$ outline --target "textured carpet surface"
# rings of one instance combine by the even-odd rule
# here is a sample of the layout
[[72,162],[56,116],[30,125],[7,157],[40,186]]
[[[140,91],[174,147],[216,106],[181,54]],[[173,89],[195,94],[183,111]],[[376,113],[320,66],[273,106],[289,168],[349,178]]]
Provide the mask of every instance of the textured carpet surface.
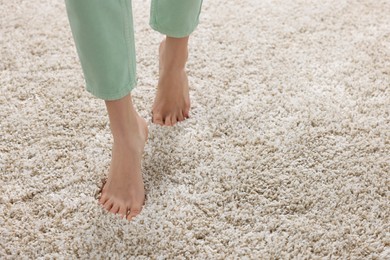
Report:
[[191,118],[169,129],[150,124],[150,112],[157,81],[157,46],[162,37],[148,27],[149,1],[136,0],[133,4],[135,23],[138,70],[138,85],[133,92],[135,106],[149,122],[150,138],[145,151],[142,169],[147,191],[147,202],[141,214],[131,223],[103,212],[96,199],[101,183],[108,171],[112,141],[104,102],[85,91],[83,78],[67,19],[63,1],[35,0],[1,0],[0,11],[0,117],[1,121],[0,164],[0,258],[95,258],[120,257],[221,259],[247,257],[255,259],[390,259],[390,175],[390,1],[350,1],[258,0],[204,1],[200,25],[191,38],[188,71],[190,77],[192,105]]

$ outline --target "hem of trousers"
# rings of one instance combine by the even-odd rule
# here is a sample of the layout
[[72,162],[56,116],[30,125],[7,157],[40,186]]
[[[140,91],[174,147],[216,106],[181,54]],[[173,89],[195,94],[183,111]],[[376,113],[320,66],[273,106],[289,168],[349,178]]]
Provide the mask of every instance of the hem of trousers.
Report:
[[123,87],[117,90],[115,93],[109,92],[104,93],[104,92],[98,91],[90,84],[86,81],[86,90],[97,98],[109,101],[110,100],[115,100],[123,98],[125,96],[131,92],[135,87],[137,83],[137,80],[132,80],[132,81],[128,83]]
[[152,29],[165,35],[169,37],[178,38],[183,38],[188,36],[195,31],[196,27],[198,26],[198,22],[194,24],[191,28],[191,29],[181,32],[177,32],[171,31],[168,29],[159,27],[157,24],[152,21],[149,24]]

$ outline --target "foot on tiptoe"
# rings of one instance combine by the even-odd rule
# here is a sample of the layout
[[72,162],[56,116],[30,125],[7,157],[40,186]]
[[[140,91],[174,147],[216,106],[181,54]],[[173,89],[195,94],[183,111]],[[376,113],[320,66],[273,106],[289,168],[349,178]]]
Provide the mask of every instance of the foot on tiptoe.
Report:
[[159,52],[160,56],[159,69],[159,80],[157,88],[157,92],[152,109],[152,122],[160,125],[171,126],[189,117],[190,102],[188,80],[187,75],[185,70],[185,66],[188,56],[187,48],[179,51],[169,47],[164,40],[160,45]]

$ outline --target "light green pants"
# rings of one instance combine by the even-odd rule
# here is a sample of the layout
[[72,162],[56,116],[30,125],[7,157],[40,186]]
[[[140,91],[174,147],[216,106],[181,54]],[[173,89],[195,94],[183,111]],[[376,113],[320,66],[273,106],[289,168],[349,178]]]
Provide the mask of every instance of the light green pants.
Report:
[[[86,90],[98,98],[106,100],[112,100],[119,99],[130,93],[136,85],[136,65],[135,48],[131,0],[65,0],[68,18],[86,83]],[[199,21],[199,16],[203,0],[152,0],[150,14],[150,26],[155,30],[170,37],[181,38],[190,35],[195,29]]]

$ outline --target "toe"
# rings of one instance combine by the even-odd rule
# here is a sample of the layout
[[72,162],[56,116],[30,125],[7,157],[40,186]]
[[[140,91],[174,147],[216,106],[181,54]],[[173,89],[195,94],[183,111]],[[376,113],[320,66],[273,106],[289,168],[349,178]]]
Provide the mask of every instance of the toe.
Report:
[[182,112],[181,111],[178,115],[177,120],[180,122],[184,120],[184,116]]
[[130,210],[130,211],[127,217],[128,220],[132,220],[131,219],[139,214],[140,214],[141,210],[142,210],[142,206],[133,206]]
[[103,193],[100,198],[99,201],[100,204],[103,205],[107,202],[108,198],[105,194],[106,193]]
[[115,203],[114,203],[110,210],[108,210],[112,213],[116,214],[119,210],[119,205]]
[[126,217],[127,209],[129,208],[124,205],[121,205],[119,209],[118,214],[119,214],[121,218],[125,218]]
[[152,122],[156,124],[163,125],[164,125],[163,119],[161,114],[159,113],[153,113],[152,118]]
[[175,125],[177,123],[177,119],[176,115],[175,115],[171,117],[171,121],[172,125]]
[[186,118],[189,118],[189,109],[185,109],[183,112],[183,116]]
[[172,125],[172,121],[170,116],[168,116],[165,120],[165,125],[167,126],[171,126]]
[[183,113],[185,117],[187,117],[188,119],[189,115],[190,107],[190,103],[189,102],[185,104]]
[[103,206],[107,211],[110,211],[111,207],[112,209],[113,204],[114,203],[110,200],[107,200]]

